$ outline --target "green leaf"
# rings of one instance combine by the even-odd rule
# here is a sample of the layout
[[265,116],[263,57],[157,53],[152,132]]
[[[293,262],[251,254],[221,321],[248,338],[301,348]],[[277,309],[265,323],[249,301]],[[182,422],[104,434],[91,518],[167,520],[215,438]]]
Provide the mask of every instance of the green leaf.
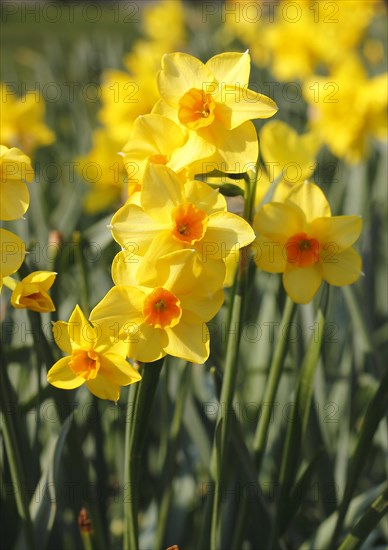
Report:
[[382,494],[376,499],[354,526],[351,531],[346,537],[339,548],[339,550],[358,550],[363,542],[388,511],[388,487],[386,487]]
[[277,529],[278,531],[277,535],[283,533],[289,522],[289,507],[290,487],[295,485],[295,480],[306,431],[309,416],[314,384],[314,378],[319,358],[324,332],[324,317],[321,309],[319,309],[316,318],[316,325],[317,329],[311,336],[301,368],[296,386],[296,393],[294,409],[288,425],[280,472],[280,492],[281,498],[278,503]]
[[[43,472],[35,490],[34,495],[30,503],[30,512],[37,540],[39,541],[39,548],[43,549],[46,545],[55,520],[56,512],[56,492],[55,488],[58,483],[58,476],[61,459],[65,441],[73,419],[73,413],[67,417],[62,426],[56,441],[52,443],[52,449],[49,458],[46,462],[46,468]],[[15,546],[16,549],[22,549],[26,547],[24,538],[24,534],[21,534]]]

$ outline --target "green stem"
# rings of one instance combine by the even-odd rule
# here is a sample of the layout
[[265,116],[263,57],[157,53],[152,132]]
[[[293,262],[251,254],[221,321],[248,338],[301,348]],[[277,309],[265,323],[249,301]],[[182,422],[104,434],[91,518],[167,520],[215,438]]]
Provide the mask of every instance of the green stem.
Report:
[[173,490],[172,481],[176,463],[176,454],[178,449],[179,437],[187,395],[190,384],[191,365],[188,362],[185,366],[179,382],[179,393],[176,402],[175,409],[168,441],[168,451],[165,463],[165,470],[166,474],[165,478],[166,488],[164,492],[160,509],[155,543],[154,548],[158,550],[163,547],[164,540]]
[[[18,512],[25,525],[27,543],[29,548],[33,550],[36,548],[34,530],[30,514],[29,505],[26,496],[26,483],[22,465],[21,457],[18,446],[12,411],[2,410],[2,430],[4,437],[5,448],[8,460],[13,485],[15,488],[15,498]],[[8,392],[7,389],[9,382],[3,365],[0,371],[0,401],[4,407],[8,400],[7,397]]]
[[[147,363],[143,364],[142,373],[142,380],[134,386],[134,392],[129,392],[128,400],[126,433],[125,440],[125,462],[124,485],[125,490],[124,507],[124,550],[138,550],[139,546],[138,541],[138,495],[140,463],[143,445],[146,434],[155,393],[157,388],[160,374],[164,358],[152,363]],[[135,394],[134,401],[134,409],[132,406],[132,397],[133,393]],[[132,412],[134,413],[132,429],[130,419],[132,419]]]
[[[274,406],[274,402],[277,392],[283,368],[284,361],[287,349],[288,339],[283,335],[288,334],[287,328],[291,322],[295,309],[295,303],[288,297],[287,297],[283,312],[279,333],[281,335],[277,341],[271,364],[262,402],[261,412],[254,439],[253,448],[257,473],[259,478],[262,462],[265,452],[269,429]],[[245,531],[246,523],[248,515],[248,501],[244,499],[239,510],[236,526],[234,539],[232,548],[241,548],[241,540]]]
[[283,368],[284,361],[288,343],[287,338],[283,335],[288,334],[287,328],[290,324],[295,310],[295,305],[291,299],[287,297],[284,309],[279,332],[280,336],[278,339],[270,367],[269,374],[262,402],[261,412],[254,440],[253,447],[258,475],[260,471],[263,457],[265,452],[270,422],[274,406],[274,401],[278,388]]
[[[243,248],[240,252],[239,268],[236,282],[231,299],[231,312],[229,328],[237,328],[233,337],[229,336],[226,350],[225,367],[221,391],[219,413],[215,432],[213,452],[216,464],[215,473],[215,490],[213,504],[210,541],[212,550],[217,550],[218,540],[218,533],[221,522],[221,493],[226,481],[227,454],[228,448],[232,406],[238,367],[238,357],[241,335],[241,327],[243,315],[243,299],[246,293],[247,285],[249,258]],[[251,224],[254,212],[254,200],[256,184],[256,176],[252,181],[246,174],[245,178],[244,217]]]

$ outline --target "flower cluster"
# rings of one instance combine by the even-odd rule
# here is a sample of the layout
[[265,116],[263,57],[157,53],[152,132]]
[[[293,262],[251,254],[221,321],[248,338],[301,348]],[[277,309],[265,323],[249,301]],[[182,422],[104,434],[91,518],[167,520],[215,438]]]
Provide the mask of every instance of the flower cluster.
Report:
[[[112,345],[125,344],[126,356],[134,361],[152,362],[168,354],[201,364],[209,357],[209,333],[206,323],[214,317],[222,305],[224,297],[223,287],[237,267],[239,249],[250,244],[255,237],[252,227],[241,216],[228,212],[225,199],[218,190],[193,178],[202,171],[202,160],[226,163],[229,172],[239,171],[237,159],[246,158],[254,165],[258,155],[258,139],[251,118],[268,118],[278,110],[271,99],[249,89],[250,58],[248,52],[217,55],[204,64],[193,56],[181,53],[165,54],[157,80],[160,97],[151,113],[137,118],[134,123],[130,140],[124,150],[124,165],[139,165],[139,179],[130,197],[112,218],[112,234],[123,249],[113,261],[112,274],[115,285],[91,312],[90,321],[93,331],[97,326],[105,328],[104,341],[110,337]],[[84,350],[82,369],[75,368],[73,358],[56,364],[49,372],[48,381],[62,388],[76,387],[85,379],[90,390],[101,398],[107,397],[90,379],[90,373],[96,373],[94,354],[99,352],[96,347],[85,348],[79,341],[75,343]],[[72,357],[75,351],[61,346]],[[129,377],[126,384],[136,380]],[[133,369],[128,365],[129,376]]]
[[[168,354],[195,363],[205,363],[210,353],[207,323],[216,315],[224,300],[224,288],[232,283],[239,260],[239,250],[251,244],[257,266],[269,272],[282,273],[285,290],[296,303],[307,303],[312,299],[323,280],[339,286],[356,282],[361,272],[361,259],[352,247],[361,230],[361,219],[355,216],[332,216],[328,203],[319,187],[305,181],[313,172],[319,143],[315,133],[300,135],[281,121],[270,122],[261,130],[262,152],[267,168],[261,179],[253,167],[249,177],[244,176],[247,187],[246,200],[259,208],[252,227],[244,218],[228,210],[221,182],[217,187],[199,179],[199,174],[206,176],[206,166],[222,166],[229,177],[239,173],[242,159],[250,167],[256,166],[258,154],[258,137],[251,119],[272,117],[278,109],[269,97],[249,89],[250,57],[248,53],[229,52],[214,56],[206,64],[186,53],[164,54],[157,80],[159,97],[150,113],[139,116],[133,123],[130,139],[122,152],[130,181],[130,166],[138,166],[138,177],[126,202],[113,216],[110,227],[114,238],[122,248],[112,263],[112,277],[115,285],[95,307],[87,322],[79,308],[75,310],[68,324],[56,325],[66,329],[68,336],[75,319],[93,334],[90,343],[78,336],[56,337],[58,344],[68,355],[50,370],[48,380],[54,385],[67,389],[78,387],[85,381],[91,392],[102,398],[117,399],[119,386],[137,381],[132,364],[115,370],[104,358],[109,351],[109,342],[123,367],[126,357],[135,362],[153,362]],[[300,172],[291,176],[287,169],[293,162]],[[252,198],[254,178],[259,182],[259,190]],[[243,184],[237,175],[237,185]]]

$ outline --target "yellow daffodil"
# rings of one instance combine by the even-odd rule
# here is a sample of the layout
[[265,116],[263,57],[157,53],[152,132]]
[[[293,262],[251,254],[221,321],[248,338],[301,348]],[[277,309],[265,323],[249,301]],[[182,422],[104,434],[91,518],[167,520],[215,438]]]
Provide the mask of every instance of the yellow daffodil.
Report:
[[136,246],[136,254],[143,257],[138,275],[143,279],[154,276],[155,268],[155,259],[171,252],[188,248],[195,250],[204,264],[212,259],[225,261],[229,256],[236,258],[238,249],[249,244],[254,238],[254,232],[247,222],[237,215],[227,212],[226,202],[223,196],[203,182],[190,181],[183,185],[175,173],[166,166],[158,165],[150,165],[146,171],[141,194],[141,206],[127,203],[115,215],[112,220],[112,234],[119,244],[125,249],[133,251],[133,247]]
[[273,197],[274,202],[283,200],[293,186],[304,181],[310,177],[314,170],[316,165],[316,157],[320,143],[316,134],[312,132],[300,135],[286,123],[279,120],[271,121],[264,125],[260,133],[260,146],[261,152],[268,177],[271,182],[278,181]]
[[206,158],[214,155],[214,162],[224,166],[224,172],[241,172],[241,156],[248,156],[254,163],[257,158],[258,147],[255,129],[250,120],[257,118],[269,118],[277,112],[276,104],[269,98],[248,88],[250,69],[250,57],[248,53],[229,52],[214,56],[205,64],[193,56],[183,53],[165,54],[162,59],[162,69],[158,75],[158,87],[161,98],[154,107],[153,112],[167,116],[187,129],[192,135],[192,146],[199,158]]
[[359,236],[362,224],[361,218],[357,216],[331,216],[330,207],[321,189],[313,183],[304,183],[293,188],[284,203],[272,202],[263,206],[255,216],[254,225],[257,235],[253,248],[255,261],[260,268],[271,273],[283,273],[283,282],[285,290],[294,302],[304,304],[309,302],[318,290],[323,279],[334,286],[342,286],[354,283],[361,275],[361,258],[352,246]]
[[139,264],[134,263],[126,257],[125,252],[120,253],[120,257],[116,259],[116,286],[112,288],[92,312],[93,318],[117,327],[127,343],[129,357],[139,361],[149,362],[154,361],[168,354],[197,363],[203,363],[209,356],[209,333],[206,323],[213,318],[223,303],[222,284],[225,272],[223,262],[209,260],[208,266],[199,261],[198,255],[192,250],[181,250],[167,255],[156,261],[155,277],[146,284],[139,285],[136,271]]
[[147,114],[137,118],[133,126],[130,139],[122,150],[125,168],[127,169],[129,184],[134,184],[134,191],[140,191],[144,176],[144,172],[149,164],[158,164],[165,165],[178,173],[183,171],[182,178],[186,179],[184,168],[198,159],[193,151],[187,134],[182,127],[167,117],[154,114]]
[[17,236],[11,232],[0,227],[0,248],[1,252],[0,275],[0,290],[3,284],[3,279],[16,272],[22,264],[25,256],[25,242]]
[[1,99],[0,118],[0,130],[1,142],[5,144],[9,147],[19,147],[28,154],[29,154],[38,147],[49,145],[55,141],[55,134],[48,128],[44,122],[45,112],[45,101],[41,94],[33,92],[29,92],[19,98],[12,91],[8,86],[2,84],[0,88]]
[[101,322],[94,322],[91,315],[91,322],[86,319],[81,309],[77,304],[68,322],[61,321],[54,323],[53,330],[55,341],[62,351],[67,354],[53,365],[47,375],[48,382],[58,388],[69,390],[77,388],[85,383],[90,391],[99,398],[117,401],[120,395],[120,387],[140,381],[141,377],[137,370],[126,361],[126,344],[113,334],[111,327]]
[[20,281],[13,281],[12,289],[11,304],[14,308],[19,309],[24,308],[38,312],[48,312],[55,311],[55,307],[47,291],[51,288],[55,280],[57,273],[44,271],[37,271],[31,273]]
[[6,221],[19,219],[27,211],[30,199],[28,189],[24,181],[31,182],[34,177],[34,172],[32,168],[30,158],[17,148],[11,148],[1,145],[0,150],[0,219]]
[[310,103],[311,126],[316,129],[322,139],[336,156],[343,158],[352,164],[358,162],[368,154],[368,145],[371,137],[387,140],[387,103],[388,73],[382,74],[369,79],[357,58],[350,58],[340,68],[327,77],[315,77],[305,83],[303,90],[305,98]]
[[90,214],[94,214],[102,211],[116,204],[119,205],[125,202],[127,194],[127,177],[122,158],[119,153],[122,144],[118,142],[104,129],[99,129],[93,132],[93,146],[87,155],[77,158],[77,168],[90,188],[84,199],[84,207],[86,212]]

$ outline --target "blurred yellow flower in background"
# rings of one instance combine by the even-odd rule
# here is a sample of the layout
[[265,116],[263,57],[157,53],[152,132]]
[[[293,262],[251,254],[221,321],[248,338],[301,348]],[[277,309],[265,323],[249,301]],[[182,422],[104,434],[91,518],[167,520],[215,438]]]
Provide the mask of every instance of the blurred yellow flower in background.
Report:
[[55,311],[55,307],[47,291],[51,288],[55,280],[57,273],[45,271],[37,271],[31,273],[20,281],[14,281],[14,288],[12,289],[11,304],[14,308],[19,309],[25,308],[37,312],[48,312]]
[[352,246],[359,237],[363,220],[358,216],[331,216],[330,207],[321,189],[313,183],[304,183],[293,188],[284,203],[272,202],[263,206],[255,216],[254,225],[257,235],[253,248],[255,262],[262,270],[274,273],[283,273],[283,282],[285,290],[294,302],[305,304],[312,300],[323,280],[335,286],[342,286],[354,283],[361,274],[361,258]]
[[32,168],[30,158],[20,150],[14,147],[10,148],[0,144],[0,219],[6,221],[19,219],[27,211],[30,200],[28,188],[24,182],[31,183],[34,177],[34,171]]
[[387,107],[388,73],[369,78],[360,61],[355,57],[351,57],[328,77],[316,76],[304,83],[303,92],[306,100],[310,105],[310,126],[317,131],[321,139],[329,148],[333,154],[351,163],[359,162],[367,155],[370,138],[387,140]]
[[118,142],[104,129],[99,128],[93,132],[92,138],[93,148],[85,155],[77,158],[77,168],[88,185],[89,190],[84,198],[84,208],[87,213],[94,214],[110,207],[114,205],[118,206],[125,201],[127,194],[127,176],[122,157],[119,154],[122,144]]
[[56,387],[69,390],[77,388],[85,383],[90,391],[99,398],[117,401],[120,395],[120,386],[125,386],[139,381],[141,377],[137,370],[126,361],[126,344],[113,335],[110,327],[101,322],[88,321],[77,304],[68,322],[59,321],[53,324],[53,332],[56,343],[66,355],[52,366],[47,375],[48,382]]
[[10,147],[18,147],[28,154],[31,154],[37,147],[49,145],[55,141],[55,133],[44,123],[45,113],[45,102],[42,95],[34,92],[29,92],[21,97],[17,97],[15,93],[5,84],[1,84],[0,89],[1,100],[0,117],[0,142]]

